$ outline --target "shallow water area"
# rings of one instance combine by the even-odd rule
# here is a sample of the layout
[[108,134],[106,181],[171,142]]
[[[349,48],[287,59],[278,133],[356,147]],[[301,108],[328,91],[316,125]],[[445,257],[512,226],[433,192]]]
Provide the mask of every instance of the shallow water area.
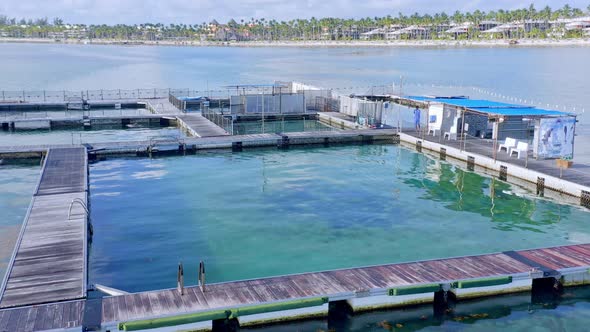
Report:
[[219,152],[155,159],[109,159],[92,164],[90,174],[91,213],[95,232],[90,253],[90,283],[98,283],[134,292],[175,286],[177,263],[184,262],[186,284],[195,284],[198,261],[205,261],[209,283],[302,272],[464,255],[577,243],[590,242],[590,232],[586,224],[590,215],[586,209],[537,198],[525,189],[467,171],[395,145],[362,145],[321,148],[293,148],[287,151],[273,149],[249,150],[242,153]]
[[38,160],[33,162],[11,163],[6,161],[0,160],[0,211],[2,211],[2,218],[0,218],[0,282],[4,276],[5,271],[20,231],[23,220],[29,205],[39,177],[40,167]]

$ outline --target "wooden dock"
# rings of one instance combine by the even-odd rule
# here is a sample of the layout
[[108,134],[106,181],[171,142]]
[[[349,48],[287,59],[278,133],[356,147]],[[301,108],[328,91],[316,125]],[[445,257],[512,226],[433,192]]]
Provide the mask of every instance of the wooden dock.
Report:
[[83,323],[83,318],[86,300],[71,301],[47,304],[0,310],[0,332],[11,332],[16,331],[23,332],[44,331],[51,330],[56,331],[77,328],[78,332]]
[[198,137],[207,137],[226,136],[231,135],[226,131],[217,125],[206,118],[199,114],[186,114],[177,116],[178,121],[180,126],[188,131],[191,136]]
[[450,290],[474,287],[486,287],[486,283],[493,284],[490,278],[506,278],[510,283],[514,280],[550,277],[558,278],[575,273],[587,273],[590,266],[590,244],[558,247],[424,261],[318,272],[206,285],[205,292],[199,287],[186,287],[183,295],[176,289],[146,292],[103,298],[102,307],[102,317],[103,327],[110,327],[121,323],[193,313],[218,312],[223,309],[232,312],[242,310],[254,305],[270,304],[265,308],[272,312],[272,305],[289,301],[316,298],[324,298],[329,302],[381,296],[395,296],[403,294],[413,294],[407,290],[415,290],[422,286],[428,285],[422,292],[431,294],[435,291],[427,288],[434,285],[443,287],[447,284]]
[[433,300],[435,291],[449,291],[457,294],[468,289],[475,294],[497,294],[512,290],[524,290],[513,285],[527,283],[531,288],[532,280],[546,278],[573,285],[590,284],[590,244],[564,246],[449,258],[288,275],[273,277],[212,284],[207,284],[204,291],[200,286],[185,287],[182,292],[178,289],[159,290],[108,297],[98,300],[78,300],[0,310],[0,331],[42,331],[54,329],[87,328],[90,321],[95,321],[104,330],[113,330],[170,326],[207,322],[213,319],[235,318],[240,320],[261,314],[287,315],[288,308],[319,308],[328,303],[335,302],[391,298],[409,298],[410,303],[415,303],[417,293]]
[[12,307],[85,298],[87,286],[87,213],[86,208],[88,200],[87,153],[84,147],[50,149],[45,160],[40,180],[26,216],[3,282],[0,289],[0,308]]

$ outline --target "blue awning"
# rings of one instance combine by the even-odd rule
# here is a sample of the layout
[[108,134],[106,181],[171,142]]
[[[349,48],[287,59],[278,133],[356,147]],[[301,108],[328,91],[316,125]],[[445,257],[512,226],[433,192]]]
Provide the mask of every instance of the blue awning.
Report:
[[464,97],[439,97],[417,96],[407,96],[406,98],[410,100],[424,102],[433,102],[440,103],[452,106],[465,108],[472,111],[490,115],[513,116],[529,116],[533,117],[537,116],[572,116],[572,114],[554,110],[548,110],[536,108],[532,106],[505,103],[487,100],[473,99],[468,99]]

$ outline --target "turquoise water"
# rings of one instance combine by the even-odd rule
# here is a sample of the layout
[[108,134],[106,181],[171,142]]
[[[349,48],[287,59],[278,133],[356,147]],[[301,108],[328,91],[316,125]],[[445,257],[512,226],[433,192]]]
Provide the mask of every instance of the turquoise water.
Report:
[[366,145],[280,150],[275,149],[248,151],[241,153],[220,152],[156,159],[113,159],[92,164],[90,174],[90,188],[94,234],[90,255],[90,281],[129,291],[137,291],[175,287],[177,263],[182,261],[185,267],[187,284],[195,284],[199,260],[206,262],[208,282],[216,282],[302,272],[557,245],[590,242],[589,211],[536,198],[526,190],[463,170],[395,145]]
[[234,123],[233,134],[236,135],[241,135],[265,133],[290,132],[328,131],[336,130],[315,120],[286,120],[284,121],[264,121],[264,125],[261,121],[247,121]]
[[449,312],[438,315],[434,314],[431,306],[421,306],[400,310],[382,311],[356,315],[346,322],[337,322],[333,325],[329,325],[325,320],[315,320],[256,328],[244,329],[249,331],[264,332],[318,332],[322,331],[353,332],[414,331],[483,331],[534,331],[538,332],[573,331],[587,331],[590,320],[590,287],[578,287],[565,290],[562,295],[555,297],[546,295],[540,299],[532,299],[530,294],[526,293],[473,301],[459,302]]
[[28,145],[51,144],[73,144],[96,143],[112,142],[131,141],[148,141],[151,139],[178,138],[183,137],[182,132],[176,127],[137,127],[139,128],[117,129],[91,130],[75,129],[77,130],[28,130],[6,131],[0,131],[0,146]]
[[2,211],[2,216],[0,219],[0,281],[3,279],[6,267],[11,255],[25,215],[29,205],[39,177],[40,167],[40,161],[24,164],[9,164],[3,163],[0,159],[0,211]]

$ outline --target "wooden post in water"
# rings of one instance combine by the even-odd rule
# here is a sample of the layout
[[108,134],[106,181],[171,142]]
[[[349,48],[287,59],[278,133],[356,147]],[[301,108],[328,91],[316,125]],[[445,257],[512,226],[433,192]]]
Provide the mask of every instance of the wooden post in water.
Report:
[[184,295],[184,275],[182,262],[180,262],[178,267],[177,282],[177,288],[180,294],[180,295]]
[[199,264],[198,279],[198,283],[203,293],[205,292],[205,271],[204,262],[202,261],[201,260]]

